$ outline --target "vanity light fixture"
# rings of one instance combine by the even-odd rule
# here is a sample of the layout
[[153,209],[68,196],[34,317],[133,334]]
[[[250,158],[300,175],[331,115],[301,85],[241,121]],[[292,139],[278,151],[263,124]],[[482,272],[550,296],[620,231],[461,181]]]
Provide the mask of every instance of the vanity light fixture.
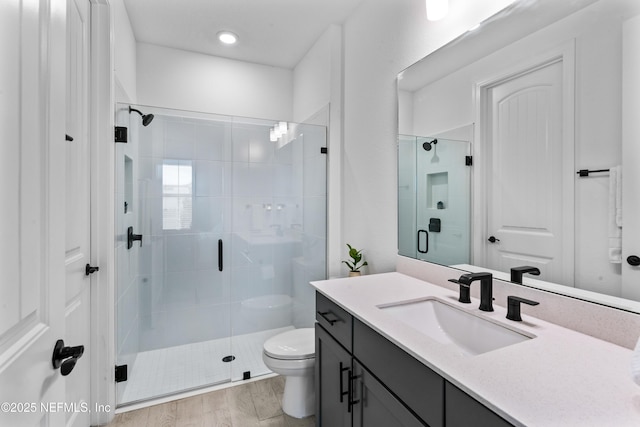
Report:
[[288,132],[288,123],[284,121],[282,121],[274,125],[274,127],[270,129],[270,141],[275,142]]
[[448,11],[448,0],[426,0],[426,7],[427,19],[430,21],[437,21],[443,19],[447,15]]
[[217,34],[217,35],[220,42],[227,45],[232,45],[238,42],[238,37],[235,33],[228,31],[222,31]]

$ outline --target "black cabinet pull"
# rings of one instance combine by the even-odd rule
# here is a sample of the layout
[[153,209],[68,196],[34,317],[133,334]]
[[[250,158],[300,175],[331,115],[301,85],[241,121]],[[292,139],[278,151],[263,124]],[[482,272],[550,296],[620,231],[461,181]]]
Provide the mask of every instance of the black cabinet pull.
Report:
[[350,390],[349,392],[350,386],[347,391],[343,391],[343,377],[344,377],[343,373],[348,370],[348,374],[349,378],[351,374],[349,367],[343,367],[343,363],[341,361],[340,363],[340,369],[339,376],[340,374],[340,379],[339,384],[340,382],[340,402],[343,403],[343,399],[344,395],[349,396],[350,392]]
[[351,375],[351,371],[349,371],[349,385],[348,389],[349,393],[348,402],[348,410],[349,414],[351,412],[354,405],[358,404],[361,400],[354,400],[353,386],[353,382],[357,379],[362,377],[362,375]]
[[330,314],[334,315],[335,317],[335,314],[330,311],[322,312],[318,311],[317,314],[319,315],[328,322],[329,322],[330,325],[332,325],[337,322],[343,320],[337,317],[335,319],[331,319],[327,316]]
[[[428,248],[429,244],[428,237],[428,233],[426,230],[422,229],[418,230],[417,237],[417,249],[419,253],[424,253],[422,254],[428,253]],[[425,250],[421,250],[420,247],[420,236],[421,232],[425,234],[425,240],[426,246]]]
[[223,241],[224,240],[220,239],[218,241],[218,267],[219,271],[223,271]]

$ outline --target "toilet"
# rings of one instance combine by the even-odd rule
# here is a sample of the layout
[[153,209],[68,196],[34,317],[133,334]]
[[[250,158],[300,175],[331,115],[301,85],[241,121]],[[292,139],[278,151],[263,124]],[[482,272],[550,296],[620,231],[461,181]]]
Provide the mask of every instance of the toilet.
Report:
[[315,336],[313,328],[301,328],[288,331],[269,338],[264,344],[262,357],[265,364],[270,370],[285,377],[285,385],[282,406],[283,411],[290,416],[297,418],[303,418],[314,414],[315,408],[314,374],[315,360]]

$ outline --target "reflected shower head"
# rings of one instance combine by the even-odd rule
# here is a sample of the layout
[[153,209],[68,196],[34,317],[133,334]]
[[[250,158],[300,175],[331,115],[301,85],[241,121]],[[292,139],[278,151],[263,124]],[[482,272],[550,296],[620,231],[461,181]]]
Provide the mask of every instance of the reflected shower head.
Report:
[[133,110],[134,111],[141,115],[142,119],[142,123],[145,127],[149,125],[152,121],[154,119],[154,115],[152,114],[144,114],[140,111],[129,106],[129,112],[130,114]]
[[432,144],[435,145],[438,143],[437,139],[432,140],[434,141],[428,142],[424,142],[422,146],[425,151],[430,151],[432,148]]

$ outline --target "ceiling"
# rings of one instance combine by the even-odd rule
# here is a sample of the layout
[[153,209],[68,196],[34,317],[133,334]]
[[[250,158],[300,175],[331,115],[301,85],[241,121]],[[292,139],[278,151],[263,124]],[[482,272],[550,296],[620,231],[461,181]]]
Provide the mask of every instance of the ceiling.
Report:
[[[331,23],[341,24],[363,0],[124,0],[136,41],[211,55],[292,69],[297,64]],[[231,31],[239,35],[239,42],[233,46],[222,45],[217,39],[217,33],[223,30]]]

